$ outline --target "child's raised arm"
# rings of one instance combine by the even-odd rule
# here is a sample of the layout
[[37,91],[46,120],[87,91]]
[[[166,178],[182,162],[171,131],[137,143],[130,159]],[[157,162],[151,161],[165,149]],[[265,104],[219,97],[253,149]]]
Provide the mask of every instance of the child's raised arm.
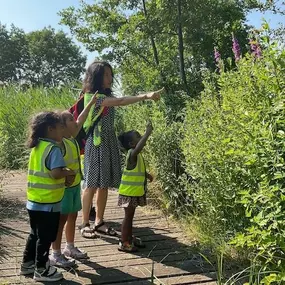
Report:
[[132,160],[137,157],[137,155],[141,152],[145,145],[147,140],[151,134],[153,130],[153,127],[151,122],[149,121],[147,125],[145,134],[143,135],[139,141],[136,146],[131,153],[130,157],[131,159]]
[[97,90],[93,96],[90,101],[83,110],[78,117],[76,123],[77,123],[77,127],[76,132],[73,133],[72,136],[73,137],[75,138],[78,134],[83,125],[87,118],[89,113],[92,106],[96,104],[97,97],[96,96],[98,92]]

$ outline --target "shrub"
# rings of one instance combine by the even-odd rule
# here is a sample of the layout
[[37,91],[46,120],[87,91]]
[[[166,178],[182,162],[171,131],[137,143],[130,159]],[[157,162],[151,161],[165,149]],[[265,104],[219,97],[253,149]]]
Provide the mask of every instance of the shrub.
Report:
[[[276,270],[284,273],[284,243],[285,223],[284,156],[284,144],[285,60],[285,52],[278,50],[277,46],[268,42],[264,43],[268,49],[263,51],[263,56],[259,59],[249,55],[238,62],[235,70],[221,73],[218,77],[218,89],[212,76],[205,80],[205,89],[201,95],[201,101],[189,102],[187,106],[186,117],[184,124],[184,137],[180,143],[186,160],[186,172],[199,179],[199,183],[195,185],[188,185],[189,193],[194,198],[196,215],[203,232],[208,234],[219,243],[230,240],[236,235],[234,244],[250,252],[255,264],[260,265],[261,270]],[[280,280],[280,276],[275,277]]]

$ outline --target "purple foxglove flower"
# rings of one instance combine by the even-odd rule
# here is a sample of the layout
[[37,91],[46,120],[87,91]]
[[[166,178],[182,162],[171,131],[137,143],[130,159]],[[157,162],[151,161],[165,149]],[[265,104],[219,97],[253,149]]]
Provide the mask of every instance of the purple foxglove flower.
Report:
[[217,49],[218,48],[214,48],[214,55],[216,63],[218,64],[221,59],[221,55]]
[[253,54],[255,58],[260,58],[262,55],[261,47],[260,46],[256,40],[251,39],[250,42],[250,46],[252,53]]
[[214,48],[214,56],[217,68],[216,70],[219,74],[221,70],[222,68],[222,64],[221,55],[217,49],[218,48]]
[[255,53],[256,57],[259,58],[262,56],[261,46],[260,48],[259,44]]
[[233,34],[232,40],[233,44],[232,46],[232,50],[234,54],[235,58],[235,61],[238,61],[239,60],[241,56],[241,52],[240,47],[238,41],[234,36]]

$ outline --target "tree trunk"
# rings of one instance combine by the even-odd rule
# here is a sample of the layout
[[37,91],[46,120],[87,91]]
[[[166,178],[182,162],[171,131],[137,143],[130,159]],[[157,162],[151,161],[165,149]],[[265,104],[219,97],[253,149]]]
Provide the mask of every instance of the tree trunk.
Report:
[[[153,51],[154,59],[156,66],[159,66],[159,61],[158,54],[156,46],[155,41],[152,35],[150,35],[150,39]],[[143,5],[143,9],[144,13],[146,19],[148,19],[146,7],[145,0],[142,0]]]
[[184,56],[184,45],[183,41],[182,24],[182,20],[181,15],[182,17],[181,8],[181,0],[177,0],[177,23],[178,43],[179,60],[180,70],[180,77],[183,83],[185,91],[186,91],[189,96],[188,89],[186,75],[185,71]]
[[[168,94],[170,90],[167,85],[167,81],[165,76],[161,70],[160,71],[159,62],[160,64],[159,60],[157,48],[155,42],[154,38],[150,33],[150,39],[152,47],[154,59],[155,64],[158,70],[159,70],[160,76],[164,85],[165,90]],[[148,16],[146,6],[145,0],[142,0],[144,15],[146,19],[147,20],[148,20]]]

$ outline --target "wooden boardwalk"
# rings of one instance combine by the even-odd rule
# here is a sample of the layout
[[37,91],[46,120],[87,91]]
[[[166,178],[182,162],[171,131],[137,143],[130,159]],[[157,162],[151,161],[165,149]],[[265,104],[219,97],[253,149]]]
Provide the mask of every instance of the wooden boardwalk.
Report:
[[[118,239],[103,236],[92,240],[83,238],[76,231],[76,245],[88,252],[91,259],[83,263],[77,262],[78,266],[76,270],[64,271],[64,280],[53,283],[60,284],[142,284],[204,284],[211,285],[216,284],[215,280],[216,276],[214,271],[193,249],[190,242],[185,239],[182,232],[178,227],[168,223],[166,219],[148,209],[137,211],[134,225],[135,233],[146,243],[147,247],[139,252],[134,254],[121,253],[117,249]],[[8,173],[2,183],[3,192],[0,201],[0,285],[7,284],[35,284],[31,277],[18,276],[18,273],[26,238],[29,232],[28,217],[25,209],[26,187],[26,178],[24,173]],[[123,211],[116,206],[117,200],[117,194],[111,192],[108,201],[105,218],[115,229],[119,229],[123,216]],[[79,216],[78,223],[82,220]],[[151,275],[155,276],[153,281]],[[154,274],[151,274],[153,268]]]

